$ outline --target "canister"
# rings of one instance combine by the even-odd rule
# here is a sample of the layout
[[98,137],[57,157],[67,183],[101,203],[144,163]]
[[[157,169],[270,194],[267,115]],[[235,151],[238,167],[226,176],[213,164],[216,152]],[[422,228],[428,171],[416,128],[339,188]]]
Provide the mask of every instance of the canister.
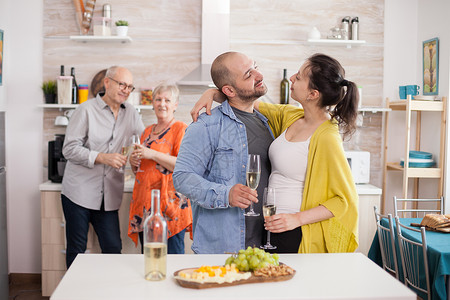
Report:
[[111,34],[111,20],[110,18],[102,17],[94,17],[93,20],[93,35],[96,36],[110,36]]
[[86,101],[87,101],[88,97],[89,90],[88,89],[88,85],[86,84],[80,84],[78,87],[79,102],[80,104]]
[[359,21],[358,17],[356,17],[352,19],[351,24],[351,34],[352,40],[358,40],[359,38]]
[[107,18],[111,18],[111,5],[109,4],[104,4],[103,7],[103,17]]
[[350,36],[350,16],[346,16],[348,17],[343,18],[341,22],[341,27],[342,39],[347,40],[349,40]]
[[71,104],[72,98],[72,76],[59,76],[57,79],[57,86],[58,104]]

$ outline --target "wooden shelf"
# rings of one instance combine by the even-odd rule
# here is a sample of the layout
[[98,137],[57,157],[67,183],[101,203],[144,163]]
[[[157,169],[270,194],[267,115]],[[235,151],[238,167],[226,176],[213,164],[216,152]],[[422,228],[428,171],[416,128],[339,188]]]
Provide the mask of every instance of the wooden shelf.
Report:
[[[410,109],[413,111],[443,111],[444,109],[444,105],[442,101],[434,101],[414,100],[409,100]],[[391,102],[390,102],[388,107],[392,110],[406,111],[408,102],[407,100]]]
[[70,36],[69,39],[74,41],[86,43],[87,42],[111,42],[130,43],[132,40],[132,38],[128,36],[102,36],[84,35],[80,35],[78,36]]
[[307,42],[311,44],[321,45],[340,46],[347,46],[345,47],[350,48],[353,46],[359,46],[364,44],[367,42],[364,40],[347,40],[329,39],[308,39]]
[[[403,111],[406,117],[405,128],[404,158],[404,163],[407,167],[409,164],[410,150],[421,150],[421,122],[422,112],[431,112],[439,114],[440,126],[435,130],[440,130],[440,141],[439,153],[434,155],[438,165],[434,168],[414,168],[410,167],[404,168],[399,163],[389,162],[386,161],[388,147],[395,147],[395,145],[388,145],[388,118],[390,113],[386,112],[384,124],[384,139],[385,143],[384,158],[384,162],[383,195],[381,209],[384,214],[385,202],[387,201],[385,193],[388,184],[387,179],[387,171],[398,171],[402,172],[403,179],[402,190],[402,195],[398,198],[411,198],[417,199],[419,196],[419,179],[427,178],[432,179],[438,179],[437,198],[441,197],[443,193],[444,176],[443,172],[445,156],[445,141],[446,137],[445,133],[446,115],[446,97],[442,97],[442,100],[414,100],[410,96],[405,100],[390,102],[388,98],[386,102],[388,108],[393,111]],[[411,148],[411,138],[412,115],[413,111],[416,115],[415,126],[415,147]],[[413,179],[413,193],[412,198],[408,195],[409,179]]]
[[[441,169],[439,168],[408,168],[407,173],[408,171],[408,177],[411,178],[440,178],[441,173]],[[398,163],[387,163],[386,168],[388,169],[386,170],[404,171],[404,167],[403,167]]]
[[378,107],[359,107],[358,110],[358,112],[370,112],[374,113],[381,112],[391,111],[391,109],[390,108]]
[[79,104],[41,104],[37,106],[41,108],[59,109],[66,109],[77,108]]

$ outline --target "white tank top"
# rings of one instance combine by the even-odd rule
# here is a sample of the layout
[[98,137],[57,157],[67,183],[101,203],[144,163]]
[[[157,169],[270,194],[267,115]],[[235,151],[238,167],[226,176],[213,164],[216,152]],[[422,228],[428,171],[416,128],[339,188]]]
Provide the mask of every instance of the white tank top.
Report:
[[275,139],[269,148],[269,157],[271,162],[272,170],[269,180],[269,187],[276,188],[276,213],[295,213],[300,211],[307,166],[308,151],[310,142],[310,137],[306,141],[298,142],[290,142],[285,138],[286,129],[279,137]]

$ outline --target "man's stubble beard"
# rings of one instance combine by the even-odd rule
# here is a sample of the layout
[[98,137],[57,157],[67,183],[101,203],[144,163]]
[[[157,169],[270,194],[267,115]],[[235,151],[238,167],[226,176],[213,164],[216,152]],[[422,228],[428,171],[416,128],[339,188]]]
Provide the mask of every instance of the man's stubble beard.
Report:
[[239,99],[240,99],[245,102],[253,102],[266,94],[268,90],[266,85],[264,83],[264,87],[262,90],[258,90],[246,91],[235,87],[236,93]]

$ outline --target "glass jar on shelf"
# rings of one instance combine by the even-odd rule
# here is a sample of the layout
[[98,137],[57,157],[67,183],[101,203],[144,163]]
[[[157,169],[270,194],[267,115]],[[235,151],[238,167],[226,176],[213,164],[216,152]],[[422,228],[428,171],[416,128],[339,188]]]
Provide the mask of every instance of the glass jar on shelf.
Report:
[[94,17],[93,20],[93,35],[96,36],[111,36],[111,18],[105,17]]

